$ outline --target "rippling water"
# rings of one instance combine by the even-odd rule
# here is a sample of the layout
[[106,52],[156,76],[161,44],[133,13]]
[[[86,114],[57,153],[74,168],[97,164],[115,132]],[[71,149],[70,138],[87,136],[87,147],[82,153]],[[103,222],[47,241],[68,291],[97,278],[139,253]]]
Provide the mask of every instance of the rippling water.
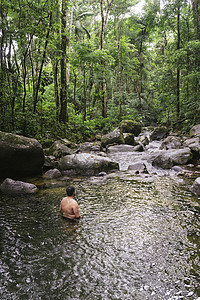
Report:
[[59,188],[40,190],[37,195],[22,197],[0,196],[1,241],[0,248],[1,252],[0,269],[0,299],[9,299],[98,299],[133,299],[137,300],[150,299],[200,299],[199,278],[199,246],[200,241],[199,216],[200,209],[199,200],[183,187],[179,186],[170,178],[156,178],[151,182],[138,182],[132,177],[123,179],[118,177],[109,179],[103,185],[94,185],[85,180],[73,181],[77,191],[77,198],[83,218],[78,222],[70,222],[62,219],[59,213],[59,203],[65,192],[65,188]]

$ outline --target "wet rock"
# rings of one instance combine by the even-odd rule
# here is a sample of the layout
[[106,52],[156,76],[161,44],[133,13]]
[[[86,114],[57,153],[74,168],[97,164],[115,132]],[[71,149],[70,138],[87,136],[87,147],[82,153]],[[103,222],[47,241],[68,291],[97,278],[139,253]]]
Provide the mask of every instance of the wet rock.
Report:
[[174,165],[182,165],[186,164],[191,160],[192,156],[192,154],[189,148],[183,148],[185,149],[169,150],[165,151],[161,150],[158,155],[154,157],[152,161],[152,165],[158,167],[165,169],[169,169]]
[[193,151],[199,154],[200,156],[200,137],[193,137],[195,138],[186,139],[183,144],[186,147],[188,147]]
[[115,130],[103,136],[101,140],[101,145],[103,148],[107,146],[108,145],[119,144],[123,144],[125,143],[123,135],[119,129],[115,129]]
[[107,151],[108,153],[127,152],[133,152],[135,148],[134,146],[123,144],[125,145],[121,145],[109,146],[107,147]]
[[44,173],[43,176],[45,178],[51,179],[58,178],[62,176],[61,172],[57,169],[55,168],[56,169],[51,169]]
[[153,159],[152,164],[154,167],[158,167],[164,169],[170,169],[173,165],[171,158],[170,158],[166,152],[162,152],[160,153]]
[[136,163],[131,165],[129,165],[128,170],[134,171],[135,174],[143,173],[147,173],[146,167],[144,163],[140,162]]
[[30,176],[36,174],[41,174],[44,161],[44,155],[42,147],[40,143],[35,139],[25,137],[9,133],[0,132],[0,170],[1,172],[0,176],[3,178],[14,176]]
[[88,181],[93,184],[102,184],[106,182],[108,178],[107,176],[99,177],[98,177],[92,176],[94,177],[90,177]]
[[99,152],[101,149],[101,143],[99,142],[94,143],[92,142],[86,142],[79,145],[79,151],[82,152],[88,153],[93,152]]
[[182,143],[180,138],[179,137],[171,136],[167,136],[169,137],[165,138],[161,145],[160,149],[162,150],[163,149],[167,150],[170,149],[180,149],[182,147]]
[[141,124],[135,122],[131,120],[123,120],[121,123],[120,127],[122,132],[125,133],[131,133],[135,135],[133,136],[138,136],[141,132],[142,127]]
[[200,177],[196,178],[196,179],[193,184],[191,188],[191,191],[198,196],[200,196]]
[[200,138],[200,124],[193,126],[190,131],[190,135],[193,136],[199,136]]
[[69,175],[72,173],[88,176],[89,175],[94,175],[104,171],[118,170],[120,168],[119,167],[118,163],[114,162],[110,159],[109,158],[97,155],[93,155],[86,153],[77,153],[79,154],[69,155],[61,158],[58,163],[58,168],[61,172],[62,174]]
[[107,174],[106,172],[105,172],[101,172],[97,175],[101,177],[108,175]]
[[35,194],[37,191],[38,190],[36,186],[32,184],[20,181],[16,181],[9,178],[6,178],[0,186],[0,190],[4,193],[9,194]]
[[182,173],[185,171],[179,166],[173,166],[172,169],[173,170],[178,173]]
[[168,129],[165,127],[156,127],[153,132],[150,136],[150,140],[152,141],[157,140],[161,140],[167,137],[168,133]]
[[54,157],[59,158],[63,156],[73,154],[73,150],[69,148],[69,147],[65,145],[60,141],[55,141],[49,149],[49,155],[53,155]]

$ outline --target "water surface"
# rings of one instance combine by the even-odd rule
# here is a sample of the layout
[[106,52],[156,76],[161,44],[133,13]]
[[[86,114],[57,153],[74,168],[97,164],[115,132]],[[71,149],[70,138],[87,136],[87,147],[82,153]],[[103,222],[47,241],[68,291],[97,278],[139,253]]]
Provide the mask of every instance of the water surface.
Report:
[[166,177],[159,178],[155,177],[152,181],[146,182],[136,181],[133,176],[125,178],[111,178],[106,182],[100,185],[91,184],[87,179],[73,180],[77,191],[77,198],[83,218],[78,222],[68,222],[59,215],[59,206],[61,198],[65,195],[65,187],[40,190],[35,196],[7,196],[0,194],[0,214],[1,224],[0,228],[1,240],[0,248],[1,252],[0,269],[0,299],[92,299],[114,300],[131,299],[139,300],[150,299],[200,299],[199,278],[199,234],[199,214],[200,210],[199,199],[191,194],[188,190],[171,179]]

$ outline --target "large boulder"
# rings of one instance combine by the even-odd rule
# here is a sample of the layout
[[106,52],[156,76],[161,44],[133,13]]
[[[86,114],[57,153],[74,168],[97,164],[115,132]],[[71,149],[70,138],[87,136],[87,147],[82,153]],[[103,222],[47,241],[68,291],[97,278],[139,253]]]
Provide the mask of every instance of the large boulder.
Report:
[[56,169],[51,169],[44,173],[43,176],[44,178],[51,179],[58,178],[62,176],[61,172],[57,169],[55,168]]
[[173,149],[180,149],[182,147],[182,143],[180,138],[175,136],[167,136],[169,137],[165,138],[161,145],[160,149],[166,149],[164,150]]
[[190,135],[193,136],[199,136],[200,138],[200,124],[193,126],[190,131]]
[[158,153],[159,154],[155,156],[152,161],[152,165],[158,167],[165,169],[170,169],[172,166],[177,165],[183,165],[189,163],[192,158],[192,154],[190,149],[188,148],[183,148],[185,149],[181,149],[169,150],[165,151],[163,150]]
[[38,190],[36,186],[32,184],[20,181],[16,181],[9,178],[6,178],[0,186],[0,190],[4,193],[9,194],[35,194],[37,191]]
[[103,171],[107,172],[108,171],[119,170],[119,166],[118,163],[114,162],[108,158],[97,155],[94,154],[94,155],[86,153],[77,153],[79,154],[68,155],[64,157],[61,158],[58,163],[58,169],[64,174],[75,174],[89,176],[97,174]]
[[183,144],[185,147],[189,147],[192,151],[200,154],[200,137],[196,136],[198,137],[189,138],[191,139],[186,139]]
[[123,144],[125,143],[123,135],[119,129],[115,129],[115,130],[103,136],[101,140],[101,145],[103,148],[107,146],[107,145],[118,144]]
[[90,142],[85,142],[79,145],[79,151],[82,152],[90,153],[91,152],[99,152],[101,149],[101,143],[99,142],[94,142],[96,143]]
[[150,136],[150,140],[153,141],[157,140],[161,140],[167,137],[168,133],[168,129],[165,127],[156,127]]
[[135,122],[131,120],[123,120],[120,125],[121,131],[124,133],[131,133],[135,135],[133,136],[138,136],[141,132],[142,128],[141,124]]
[[25,137],[9,133],[0,132],[0,177],[4,178],[8,177],[19,176],[27,176],[41,173],[44,161],[44,155],[42,147],[40,143],[35,139]]
[[49,149],[48,153],[50,154],[48,155],[53,155],[54,157],[59,158],[66,155],[74,153],[73,152],[73,150],[69,148],[69,147],[65,145],[60,141],[55,141]]

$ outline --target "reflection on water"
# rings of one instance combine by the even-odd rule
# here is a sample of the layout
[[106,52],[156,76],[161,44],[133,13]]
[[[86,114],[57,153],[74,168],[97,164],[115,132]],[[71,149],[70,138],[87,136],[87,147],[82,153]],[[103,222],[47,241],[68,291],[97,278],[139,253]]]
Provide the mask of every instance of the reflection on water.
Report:
[[137,299],[196,299],[200,298],[199,281],[199,206],[198,199],[192,196],[190,192],[174,184],[171,179],[161,178],[148,183],[143,183],[131,180],[123,180],[119,178],[113,178],[101,185],[92,185],[85,180],[75,182],[80,211],[84,217],[78,222],[67,221],[60,216],[59,211],[60,200],[65,193],[65,188],[42,190],[36,195],[24,197],[14,197],[0,195],[1,204],[0,211],[1,224],[0,229],[1,238],[0,247],[1,252],[0,271],[1,275],[0,294],[0,299],[59,299]]

